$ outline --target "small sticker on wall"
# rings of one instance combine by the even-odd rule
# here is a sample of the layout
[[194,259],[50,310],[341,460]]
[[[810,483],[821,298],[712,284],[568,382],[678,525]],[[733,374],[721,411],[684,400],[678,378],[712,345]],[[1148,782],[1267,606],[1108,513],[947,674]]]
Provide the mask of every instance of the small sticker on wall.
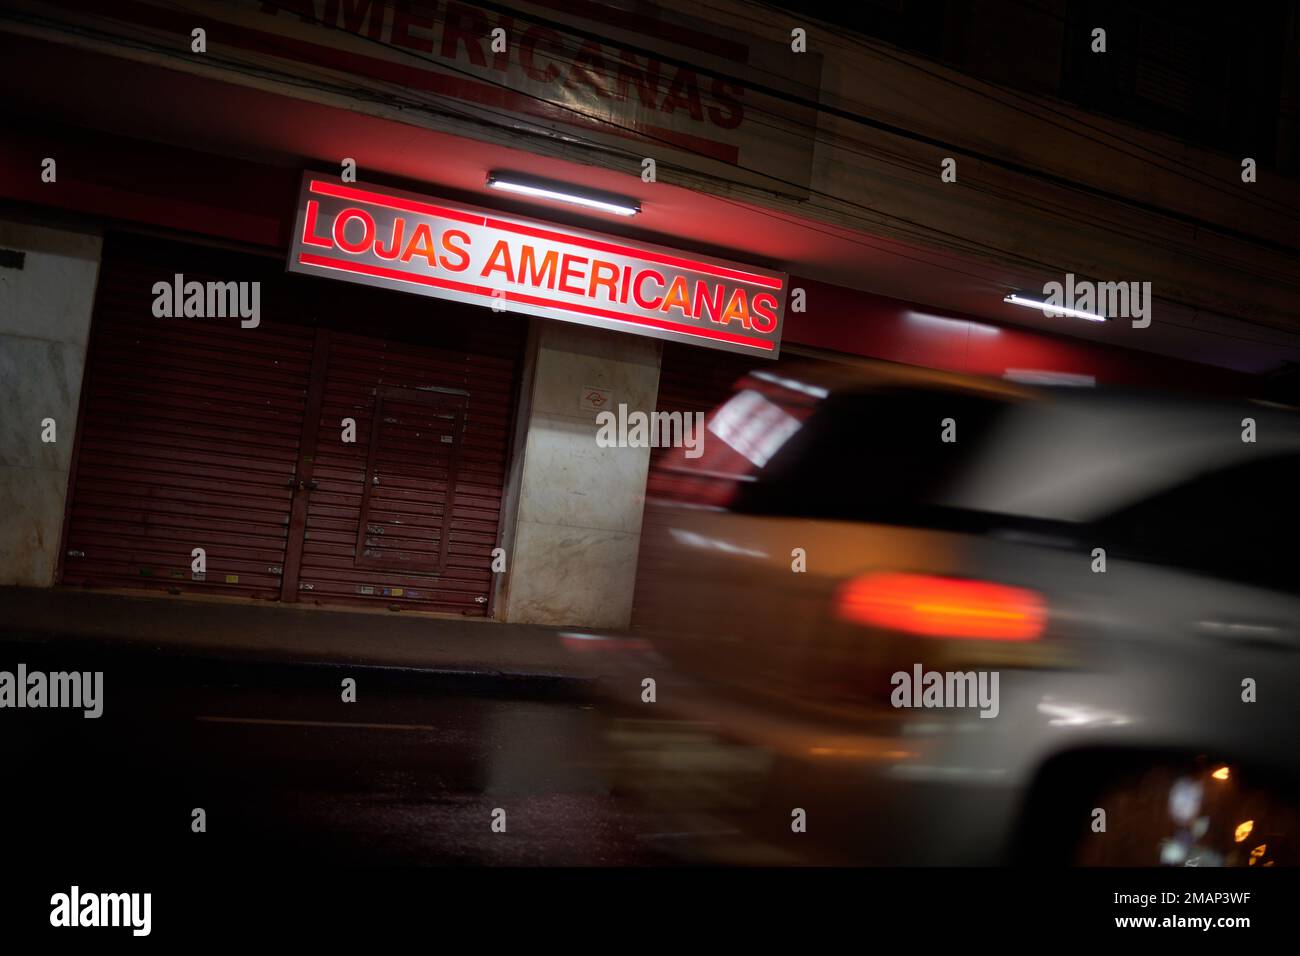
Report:
[[235,584],[239,582],[239,575],[229,574],[225,576],[225,583],[230,584]]
[[612,389],[595,386],[583,386],[580,395],[579,408],[585,410],[600,411],[608,406],[612,400]]

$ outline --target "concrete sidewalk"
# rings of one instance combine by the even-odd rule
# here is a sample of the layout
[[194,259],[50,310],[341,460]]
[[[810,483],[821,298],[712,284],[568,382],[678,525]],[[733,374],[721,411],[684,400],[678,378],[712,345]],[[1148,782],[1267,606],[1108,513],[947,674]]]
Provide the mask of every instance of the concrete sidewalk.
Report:
[[275,663],[308,663],[524,678],[591,680],[599,676],[600,656],[579,652],[600,639],[569,629],[395,613],[158,595],[139,595],[75,589],[40,589],[0,587],[0,642],[43,643],[62,642],[193,657],[209,657]]

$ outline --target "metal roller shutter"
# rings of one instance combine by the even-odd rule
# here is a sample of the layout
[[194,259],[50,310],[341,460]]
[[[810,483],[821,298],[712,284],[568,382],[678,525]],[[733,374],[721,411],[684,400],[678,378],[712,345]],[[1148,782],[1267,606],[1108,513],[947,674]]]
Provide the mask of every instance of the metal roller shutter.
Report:
[[[664,343],[656,410],[660,412],[702,413],[706,415],[730,395],[733,385],[753,368],[775,368],[771,361],[698,348],[677,343]],[[691,480],[677,478],[663,468],[656,467],[668,453],[668,449],[654,449],[645,493],[648,499],[690,499],[692,495]]]
[[[61,581],[73,585],[162,588],[322,603],[392,606],[485,615],[491,612],[491,551],[496,545],[526,323],[522,318],[385,291],[284,274],[276,261],[171,243],[114,236],[107,242],[91,342]],[[262,284],[261,325],[242,330],[237,319],[153,318],[152,285],[179,272],[188,281],[259,280]],[[191,571],[191,549],[204,547],[208,569],[201,577]],[[344,441],[343,419],[355,420],[355,441]]]
[[[278,599],[293,479],[312,352],[313,330],[289,324],[265,323],[256,330],[241,330],[238,319],[154,318],[152,286],[182,272],[186,281],[273,279],[276,267],[263,260],[112,237],[106,242],[90,346],[62,576],[64,584],[179,589]],[[207,569],[201,576],[191,570],[193,548],[205,549]]]
[[[772,362],[674,343],[664,343],[656,410],[662,412],[702,413],[706,415],[729,395],[735,383],[754,367],[772,367]],[[647,624],[647,602],[651,600],[656,572],[663,560],[656,552],[656,540],[663,534],[662,515],[653,508],[654,501],[689,501],[695,499],[694,479],[676,476],[662,467],[663,459],[670,453],[670,449],[655,449],[652,453],[646,491],[647,504],[641,534],[632,618],[633,628]]]
[[[466,308],[473,325],[487,324],[456,350],[396,339],[402,328],[393,328],[385,340],[332,332],[311,480],[317,483],[308,500],[300,582],[301,596],[334,603],[422,606],[482,616],[490,611],[492,549],[496,547],[524,328],[522,321]],[[391,294],[400,313],[410,310],[427,324],[429,312],[460,312],[457,307]],[[339,441],[344,417],[356,422],[356,442]]]

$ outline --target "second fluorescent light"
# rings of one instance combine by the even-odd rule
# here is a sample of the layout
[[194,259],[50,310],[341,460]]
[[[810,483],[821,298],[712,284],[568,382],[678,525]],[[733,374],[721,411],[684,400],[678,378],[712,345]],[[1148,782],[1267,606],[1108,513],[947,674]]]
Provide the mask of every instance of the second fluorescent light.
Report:
[[641,211],[640,203],[633,199],[572,187],[564,184],[506,173],[490,173],[486,184],[493,189],[572,204],[623,216],[633,216]]
[[1096,322],[1105,322],[1108,318],[1097,314],[1054,304],[1041,300],[1022,296],[1017,293],[1010,293],[1002,301],[1022,306],[1040,309],[1055,316],[1070,316]]

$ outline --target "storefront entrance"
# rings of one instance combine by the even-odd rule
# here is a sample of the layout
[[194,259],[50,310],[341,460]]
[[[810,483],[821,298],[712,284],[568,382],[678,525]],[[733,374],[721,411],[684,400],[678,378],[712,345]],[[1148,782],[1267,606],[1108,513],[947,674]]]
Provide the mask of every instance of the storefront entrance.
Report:
[[[518,315],[285,274],[279,260],[120,234],[106,238],[87,366],[62,557],[61,582],[67,585],[161,589],[277,600],[413,608],[487,616],[492,610],[491,550],[497,545],[526,323]],[[258,282],[261,316],[256,327],[242,327],[239,316],[156,317],[154,286],[180,275],[187,282]]]

